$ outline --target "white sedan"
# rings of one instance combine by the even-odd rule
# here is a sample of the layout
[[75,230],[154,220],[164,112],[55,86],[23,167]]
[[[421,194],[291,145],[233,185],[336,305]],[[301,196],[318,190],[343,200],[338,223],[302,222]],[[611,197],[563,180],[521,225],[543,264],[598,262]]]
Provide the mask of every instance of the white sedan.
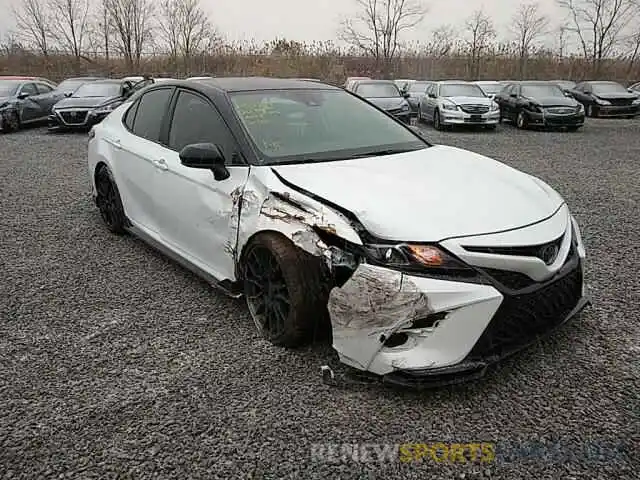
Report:
[[330,328],[334,347],[343,363],[397,384],[428,386],[479,377],[487,366],[523,348],[568,320],[588,304],[583,282],[585,252],[578,225],[561,196],[543,181],[489,158],[457,148],[431,144],[416,131],[343,89],[301,80],[266,78],[222,78],[197,81],[171,81],[149,86],[113,112],[90,132],[88,166],[94,198],[107,228],[117,234],[132,232],[233,296],[245,295],[251,317],[264,337],[278,346],[293,347],[312,340],[324,327]]

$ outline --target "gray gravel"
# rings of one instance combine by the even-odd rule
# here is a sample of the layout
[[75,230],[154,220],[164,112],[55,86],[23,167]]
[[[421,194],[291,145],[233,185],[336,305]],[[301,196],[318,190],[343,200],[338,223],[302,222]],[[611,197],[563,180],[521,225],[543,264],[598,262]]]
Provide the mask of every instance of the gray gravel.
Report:
[[[451,144],[487,154],[544,179],[563,194],[582,226],[589,257],[587,277],[595,305],[548,341],[508,362],[479,383],[417,393],[354,385],[335,388],[322,384],[318,367],[334,359],[328,344],[295,351],[278,350],[259,338],[242,302],[228,299],[139,241],[108,234],[90,200],[85,165],[86,135],[50,135],[38,129],[0,137],[0,260],[2,267],[0,337],[0,478],[386,478],[502,478],[525,479],[632,478],[638,468],[639,408],[639,218],[640,119],[636,120],[592,120],[578,133],[519,132],[505,125],[496,132],[426,132],[435,142]],[[395,443],[435,441],[496,441],[498,458],[490,466],[387,462],[312,461],[312,443]],[[522,450],[525,446],[542,448],[526,456]]]

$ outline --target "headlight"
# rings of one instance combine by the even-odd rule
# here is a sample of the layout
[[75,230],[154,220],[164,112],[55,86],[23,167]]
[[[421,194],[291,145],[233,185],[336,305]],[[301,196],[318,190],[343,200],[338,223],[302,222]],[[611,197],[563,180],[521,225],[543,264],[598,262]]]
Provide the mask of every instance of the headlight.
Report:
[[366,245],[363,247],[365,258],[373,263],[393,268],[401,268],[404,270],[420,270],[429,269],[435,271],[469,271],[472,269],[441,249],[432,245],[399,244],[397,245]]
[[632,105],[640,105],[640,98],[636,98],[638,99],[633,100]]
[[444,101],[443,103],[442,101],[442,106],[443,110],[450,110],[454,111],[458,110],[458,106],[454,103],[449,101]]
[[409,105],[406,103],[402,105],[402,110],[409,110],[410,106],[409,108]]
[[576,108],[578,111],[579,112],[584,112],[585,108],[584,110],[584,105],[580,103],[579,103]]
[[109,113],[115,109],[115,105],[111,104],[106,106],[98,107],[92,111],[93,114],[102,114]]
[[611,102],[609,101],[597,98],[595,100],[598,105],[611,105]]
[[539,113],[542,113],[542,108],[539,106],[535,104],[529,104],[528,109],[531,111]]
[[499,110],[499,106],[496,102],[492,102],[491,107],[491,111],[495,111]]

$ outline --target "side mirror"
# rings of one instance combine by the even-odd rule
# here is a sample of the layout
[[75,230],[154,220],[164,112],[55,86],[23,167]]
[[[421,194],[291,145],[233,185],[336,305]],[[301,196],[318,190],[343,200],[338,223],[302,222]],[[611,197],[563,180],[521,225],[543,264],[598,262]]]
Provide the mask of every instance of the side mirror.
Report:
[[182,165],[191,168],[206,169],[212,171],[216,180],[221,181],[229,178],[230,174],[228,170],[225,166],[225,161],[221,151],[216,145],[209,143],[201,143],[199,144],[193,144],[185,146],[180,152],[179,155]]
[[636,91],[632,90],[634,89],[628,88],[628,92],[631,93],[636,93]]
[[428,96],[430,98],[436,98],[436,95],[433,93],[429,93]]
[[571,92],[567,91],[566,92],[565,90],[564,95],[568,97],[573,98],[573,94]]
[[25,92],[18,94],[17,98],[21,100],[23,100],[29,97],[31,95],[28,93]]
[[510,96],[512,98],[518,98],[518,95],[515,93],[511,93]]
[[68,91],[66,92],[64,92],[64,96],[67,97],[71,97],[73,93],[74,92]]

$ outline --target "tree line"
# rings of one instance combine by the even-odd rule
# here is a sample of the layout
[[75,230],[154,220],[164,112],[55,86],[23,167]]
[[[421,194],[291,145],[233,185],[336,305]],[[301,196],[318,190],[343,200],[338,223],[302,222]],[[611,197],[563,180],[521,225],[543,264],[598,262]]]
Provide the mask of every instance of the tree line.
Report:
[[[508,38],[498,39],[497,26],[483,7],[474,11],[458,25],[443,25],[431,31],[428,43],[412,44],[406,40],[411,32],[422,28],[430,7],[426,0],[349,0],[357,6],[357,14],[340,22],[335,35],[346,45],[351,54],[371,57],[381,73],[387,72],[397,59],[408,53],[438,58],[462,54],[466,56],[471,76],[479,77],[484,59],[502,49],[517,57],[519,74],[526,77],[529,60],[533,55],[578,55],[588,62],[594,75],[600,75],[605,59],[624,58],[631,72],[640,58],[640,0],[555,0],[563,13],[560,19],[549,18],[536,1],[525,1],[519,4],[508,26]],[[110,57],[124,58],[130,70],[138,69],[142,56],[148,52],[157,52],[185,65],[195,56],[217,52],[226,45],[199,0],[22,0],[13,9],[16,28],[8,43],[31,49],[46,57],[53,53],[62,53],[90,61],[98,55],[108,61]],[[295,41],[276,39],[265,46],[267,53],[285,55],[310,54],[304,45]]]

